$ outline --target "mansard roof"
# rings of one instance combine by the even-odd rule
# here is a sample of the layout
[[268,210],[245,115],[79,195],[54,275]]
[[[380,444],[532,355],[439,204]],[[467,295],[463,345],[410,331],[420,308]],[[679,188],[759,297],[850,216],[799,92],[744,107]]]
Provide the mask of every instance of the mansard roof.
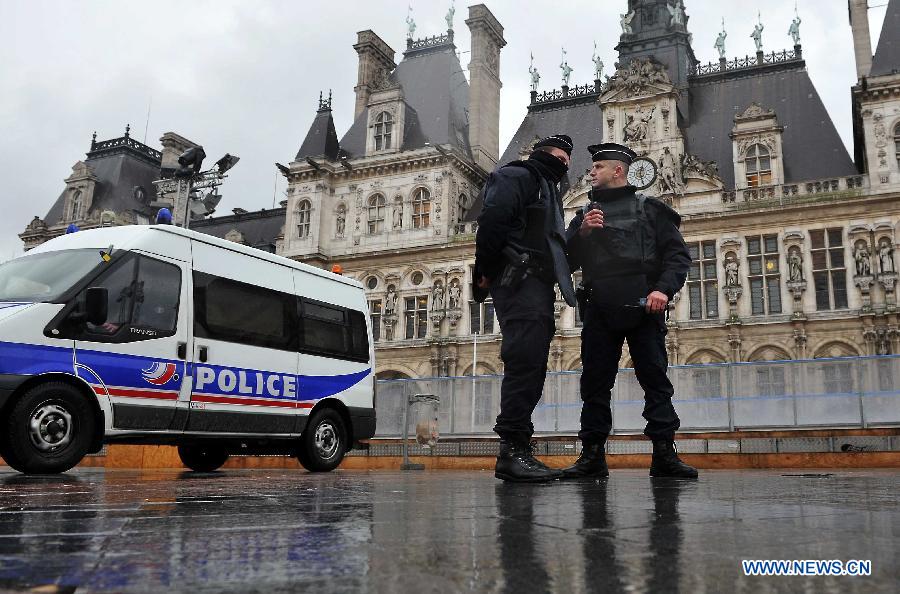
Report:
[[713,160],[718,163],[720,175],[726,188],[734,188],[734,177],[732,140],[729,135],[734,127],[734,117],[744,112],[753,101],[765,108],[774,110],[779,125],[783,127],[782,138],[783,162],[785,182],[790,183],[827,178],[854,175],[858,172],[801,60],[780,69],[762,69],[758,72],[748,71],[711,80],[696,76],[690,83],[690,125],[684,130],[686,151],[705,161]]
[[[156,199],[156,187],[151,183],[159,178],[161,154],[157,151],[130,138],[127,131],[123,137],[105,141],[92,141],[91,148],[84,162],[90,169],[97,180],[89,216],[108,210],[118,213],[127,212],[137,212],[149,217],[153,214],[149,204]],[[63,222],[66,193],[65,189],[59,196],[43,219],[49,227]],[[141,187],[143,196],[135,190]]]
[[246,245],[266,251],[275,253],[276,240],[283,231],[286,218],[286,207],[250,212],[209,218],[191,222],[190,229],[220,238],[224,238],[230,231],[235,230],[241,233]]
[[319,108],[307,134],[294,160],[300,160],[306,157],[317,157],[324,156],[333,161],[337,160],[339,155],[339,145],[331,109],[331,95],[325,102],[320,95]]
[[888,6],[877,47],[876,52],[873,59],[869,76],[881,76],[900,72],[900,0],[890,0]]
[[[434,40],[414,41],[404,54],[404,58],[390,76],[389,82],[400,86],[404,102],[407,108],[403,137],[401,147],[403,151],[422,148],[426,142],[435,145],[450,145],[471,156],[468,134],[468,115],[469,87],[451,39],[445,36]],[[352,157],[358,157],[365,154],[368,113],[367,109],[362,111],[340,142],[340,147]]]
[[[690,113],[683,131],[686,151],[705,161],[715,161],[726,188],[734,188],[732,140],[729,135],[734,127],[734,118],[755,101],[764,107],[773,109],[783,132],[784,170],[786,183],[850,175],[858,173],[801,60],[785,53],[760,66],[747,66],[736,60],[734,70],[689,78]],[[570,134],[575,145],[568,181],[573,183],[592,165],[586,146],[603,140],[603,114],[597,103],[598,96],[589,94],[559,100],[559,93],[548,92],[549,100],[539,100],[529,106],[527,115],[499,161],[505,163],[519,158],[520,151],[535,139],[558,133]]]

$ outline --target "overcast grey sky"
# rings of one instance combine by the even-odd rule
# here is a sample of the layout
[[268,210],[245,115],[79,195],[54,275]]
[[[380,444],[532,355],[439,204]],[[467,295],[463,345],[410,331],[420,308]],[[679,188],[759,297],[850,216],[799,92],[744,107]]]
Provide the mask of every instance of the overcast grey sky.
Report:
[[[0,0],[0,131],[0,164],[3,174],[3,215],[0,219],[0,262],[22,252],[19,234],[35,214],[43,217],[61,191],[74,163],[85,156],[94,129],[101,140],[121,136],[129,122],[136,137],[157,148],[160,134],[171,130],[204,145],[211,163],[227,151],[242,157],[222,189],[224,197],[217,213],[227,215],[234,206],[255,210],[282,199],[285,180],[275,178],[274,162],[290,162],[314,117],[319,91],[334,88],[334,115],[339,137],[351,126],[358,61],[352,48],[359,30],[372,29],[400,54],[405,47],[407,6],[412,5],[417,37],[443,33],[450,1],[396,0],[315,2],[279,0],[76,0]],[[560,86],[559,51],[564,45],[572,72],[571,85],[592,81],[594,41],[611,75],[626,0],[484,0],[505,28],[506,47],[501,54],[501,153],[526,113],[529,53],[533,52],[544,90]],[[812,79],[846,145],[851,148],[850,88],[856,78],[846,0],[798,0],[804,58]],[[764,51],[781,50],[793,45],[787,33],[795,3],[783,0],[732,1],[684,0],[696,56],[703,62],[718,60],[713,44],[724,16],[729,58],[755,52],[750,34],[759,9],[762,14]],[[469,34],[464,24],[468,3],[456,5],[456,42],[464,69],[469,61]],[[872,43],[876,46],[887,1],[869,0]]]

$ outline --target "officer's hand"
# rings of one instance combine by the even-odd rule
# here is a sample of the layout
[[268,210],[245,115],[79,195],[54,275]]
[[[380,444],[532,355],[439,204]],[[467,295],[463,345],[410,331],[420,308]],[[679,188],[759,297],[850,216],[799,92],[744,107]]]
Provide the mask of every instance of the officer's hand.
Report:
[[603,228],[603,222],[604,218],[602,210],[596,209],[592,209],[585,215],[579,230],[579,235],[582,237],[586,237],[595,229]]
[[491,285],[491,281],[483,275],[481,275],[477,282],[477,286],[482,289],[489,289]]
[[659,291],[653,291],[647,296],[646,311],[650,313],[662,313],[666,308],[668,301],[667,295]]

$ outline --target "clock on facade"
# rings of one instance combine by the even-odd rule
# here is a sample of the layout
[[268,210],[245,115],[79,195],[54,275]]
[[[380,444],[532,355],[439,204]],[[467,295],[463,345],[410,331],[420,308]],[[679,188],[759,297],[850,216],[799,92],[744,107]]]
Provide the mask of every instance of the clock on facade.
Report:
[[627,177],[628,183],[634,186],[640,191],[652,185],[655,181],[657,177],[657,166],[653,160],[647,157],[639,157],[633,161],[629,169]]

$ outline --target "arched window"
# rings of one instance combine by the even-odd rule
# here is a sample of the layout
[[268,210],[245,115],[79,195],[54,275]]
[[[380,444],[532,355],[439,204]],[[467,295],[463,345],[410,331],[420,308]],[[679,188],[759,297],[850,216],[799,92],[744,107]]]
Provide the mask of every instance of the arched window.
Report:
[[425,228],[429,226],[430,222],[431,203],[430,192],[424,188],[419,188],[414,191],[412,205],[412,216],[413,228]]
[[82,202],[82,193],[80,190],[76,190],[72,195],[70,203],[70,213],[69,220],[74,221],[80,220],[81,216]]
[[393,123],[391,114],[387,112],[381,112],[376,116],[374,129],[375,149],[377,151],[390,149],[392,144],[392,133]]
[[760,144],[754,144],[748,148],[744,160],[747,183],[749,187],[757,187],[772,184],[772,174],[770,154],[768,149],[764,146]]
[[375,194],[368,199],[368,229],[370,234],[374,234],[382,232],[384,227],[385,207],[385,197],[381,194]]
[[464,221],[468,212],[469,203],[468,198],[465,194],[460,194],[458,201],[458,221]]
[[297,211],[297,222],[298,238],[306,238],[309,234],[310,224],[311,202],[304,200],[299,203]]
[[895,125],[894,132],[895,152],[895,156],[898,164],[898,168],[900,168],[900,121]]

